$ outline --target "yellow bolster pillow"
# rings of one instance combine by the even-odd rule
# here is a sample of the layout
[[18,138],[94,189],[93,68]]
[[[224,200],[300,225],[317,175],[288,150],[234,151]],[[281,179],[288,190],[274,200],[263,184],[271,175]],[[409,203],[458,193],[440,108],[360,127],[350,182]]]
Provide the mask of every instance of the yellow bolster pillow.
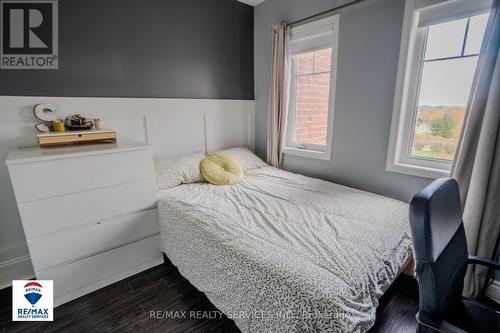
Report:
[[206,156],[200,163],[200,171],[204,178],[210,183],[216,185],[228,185],[237,183],[243,179],[243,171],[240,163],[237,158],[233,157],[233,156],[223,152],[218,152]]

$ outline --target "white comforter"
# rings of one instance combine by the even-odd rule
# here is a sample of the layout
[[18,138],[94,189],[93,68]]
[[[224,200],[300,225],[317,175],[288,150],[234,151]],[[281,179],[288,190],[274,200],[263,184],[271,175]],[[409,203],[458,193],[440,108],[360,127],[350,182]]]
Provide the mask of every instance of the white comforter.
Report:
[[290,173],[270,167],[252,170],[240,184],[227,186],[215,186],[201,183],[179,186],[159,192],[159,209],[161,229],[162,249],[183,275],[236,323],[243,332],[366,332],[374,323],[378,299],[393,281],[408,255],[411,244],[407,226],[408,206],[401,202],[328,182]]

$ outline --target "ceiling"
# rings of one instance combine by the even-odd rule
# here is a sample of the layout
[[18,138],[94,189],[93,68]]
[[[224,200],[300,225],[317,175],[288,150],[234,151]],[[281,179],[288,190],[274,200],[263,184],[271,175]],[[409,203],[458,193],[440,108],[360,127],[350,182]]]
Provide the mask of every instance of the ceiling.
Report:
[[255,6],[265,1],[266,0],[237,0],[239,1],[247,4],[253,6]]

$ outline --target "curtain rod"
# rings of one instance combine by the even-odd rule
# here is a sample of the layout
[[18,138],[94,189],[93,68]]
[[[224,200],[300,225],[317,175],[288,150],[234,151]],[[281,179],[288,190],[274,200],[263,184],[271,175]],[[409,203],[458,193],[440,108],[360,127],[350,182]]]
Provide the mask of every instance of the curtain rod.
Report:
[[297,25],[297,24],[311,19],[316,17],[321,16],[334,11],[353,5],[362,2],[366,0],[354,0],[349,2],[348,2],[336,7],[324,11],[295,21],[288,24],[290,26]]

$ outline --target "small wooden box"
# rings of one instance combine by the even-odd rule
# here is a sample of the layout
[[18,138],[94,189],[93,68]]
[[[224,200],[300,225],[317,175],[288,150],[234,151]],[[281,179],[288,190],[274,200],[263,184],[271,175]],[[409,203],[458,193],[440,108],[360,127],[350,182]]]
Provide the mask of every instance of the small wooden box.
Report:
[[39,146],[57,145],[68,144],[84,143],[101,142],[116,142],[116,131],[109,129],[101,129],[99,130],[69,131],[63,132],[55,132],[45,133],[37,135],[37,139]]

